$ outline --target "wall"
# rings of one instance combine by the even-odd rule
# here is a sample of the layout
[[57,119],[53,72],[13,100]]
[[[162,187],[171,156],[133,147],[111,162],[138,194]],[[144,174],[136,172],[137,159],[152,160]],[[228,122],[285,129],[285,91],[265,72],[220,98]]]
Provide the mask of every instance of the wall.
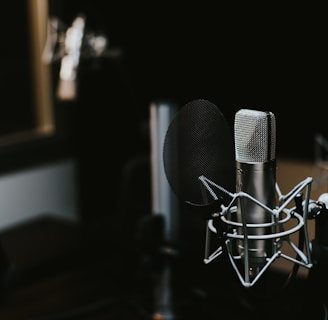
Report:
[[60,218],[75,221],[79,219],[78,202],[78,191],[76,177],[76,165],[74,159],[70,158],[52,163],[47,163],[33,167],[31,167],[0,175],[0,231],[14,227],[18,224],[46,215],[54,216]]

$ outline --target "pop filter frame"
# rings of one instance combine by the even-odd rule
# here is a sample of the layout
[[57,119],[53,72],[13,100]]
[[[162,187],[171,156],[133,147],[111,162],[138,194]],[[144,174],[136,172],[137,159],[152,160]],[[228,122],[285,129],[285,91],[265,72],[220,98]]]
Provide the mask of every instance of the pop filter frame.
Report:
[[[172,189],[179,199],[185,201],[186,203],[205,208],[209,201],[203,197],[200,191],[198,177],[204,175],[214,181],[220,181],[221,185],[228,189],[232,189],[235,184],[235,170],[234,145],[232,133],[225,118],[217,106],[207,100],[201,99],[197,99],[186,104],[180,108],[170,124],[166,132],[163,149],[163,160],[166,177]],[[226,195],[223,192],[220,196],[224,201],[229,199],[225,199]]]

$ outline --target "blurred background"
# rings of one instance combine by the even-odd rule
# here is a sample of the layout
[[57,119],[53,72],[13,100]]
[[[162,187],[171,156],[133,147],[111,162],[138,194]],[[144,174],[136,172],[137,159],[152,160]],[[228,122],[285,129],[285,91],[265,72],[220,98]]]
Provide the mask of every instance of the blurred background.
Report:
[[[277,123],[277,156],[281,170],[278,174],[284,192],[308,175],[322,178],[326,172],[315,171],[318,160],[317,147],[325,146],[328,133],[324,110],[327,99],[324,88],[326,70],[323,19],[306,8],[258,8],[258,14],[249,6],[216,7],[205,4],[132,3],[97,0],[25,0],[17,3],[7,1],[3,6],[6,19],[1,19],[2,36],[0,58],[1,69],[0,88],[3,99],[0,110],[0,235],[2,248],[3,292],[0,303],[1,319],[55,319],[60,318],[99,319],[145,319],[152,314],[153,301],[150,275],[161,259],[153,261],[153,250],[161,240],[160,222],[153,218],[150,105],[155,101],[170,101],[179,108],[196,99],[206,99],[218,106],[232,131],[234,115],[241,108],[268,110],[275,114]],[[205,221],[182,210],[179,214],[179,246],[182,257],[176,259],[178,304],[189,310],[185,315],[198,314],[214,320],[226,307],[232,317],[244,311],[244,307],[230,309],[230,303],[240,305],[241,293],[232,282],[228,263],[203,265]],[[228,303],[223,307],[211,304],[212,292]],[[314,191],[314,198],[327,187],[325,179]],[[231,292],[239,298],[226,301]]]

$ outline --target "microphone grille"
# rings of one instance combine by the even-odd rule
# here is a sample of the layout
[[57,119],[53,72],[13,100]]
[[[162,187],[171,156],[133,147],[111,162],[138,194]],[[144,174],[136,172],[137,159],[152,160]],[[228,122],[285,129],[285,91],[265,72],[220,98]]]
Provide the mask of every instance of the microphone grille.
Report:
[[267,111],[261,111],[246,109],[240,109],[235,115],[234,131],[235,137],[235,151],[236,161],[243,162],[266,162],[275,159],[276,147],[276,125],[274,113]]

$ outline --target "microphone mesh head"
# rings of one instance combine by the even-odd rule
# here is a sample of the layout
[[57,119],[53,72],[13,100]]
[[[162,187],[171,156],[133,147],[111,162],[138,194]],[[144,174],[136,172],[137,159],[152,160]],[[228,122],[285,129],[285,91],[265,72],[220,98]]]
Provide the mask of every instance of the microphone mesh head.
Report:
[[276,128],[275,117],[272,112],[251,110],[249,109],[240,109],[235,115],[234,131],[235,137],[235,151],[236,161],[256,163],[265,162],[275,159],[276,147]]

